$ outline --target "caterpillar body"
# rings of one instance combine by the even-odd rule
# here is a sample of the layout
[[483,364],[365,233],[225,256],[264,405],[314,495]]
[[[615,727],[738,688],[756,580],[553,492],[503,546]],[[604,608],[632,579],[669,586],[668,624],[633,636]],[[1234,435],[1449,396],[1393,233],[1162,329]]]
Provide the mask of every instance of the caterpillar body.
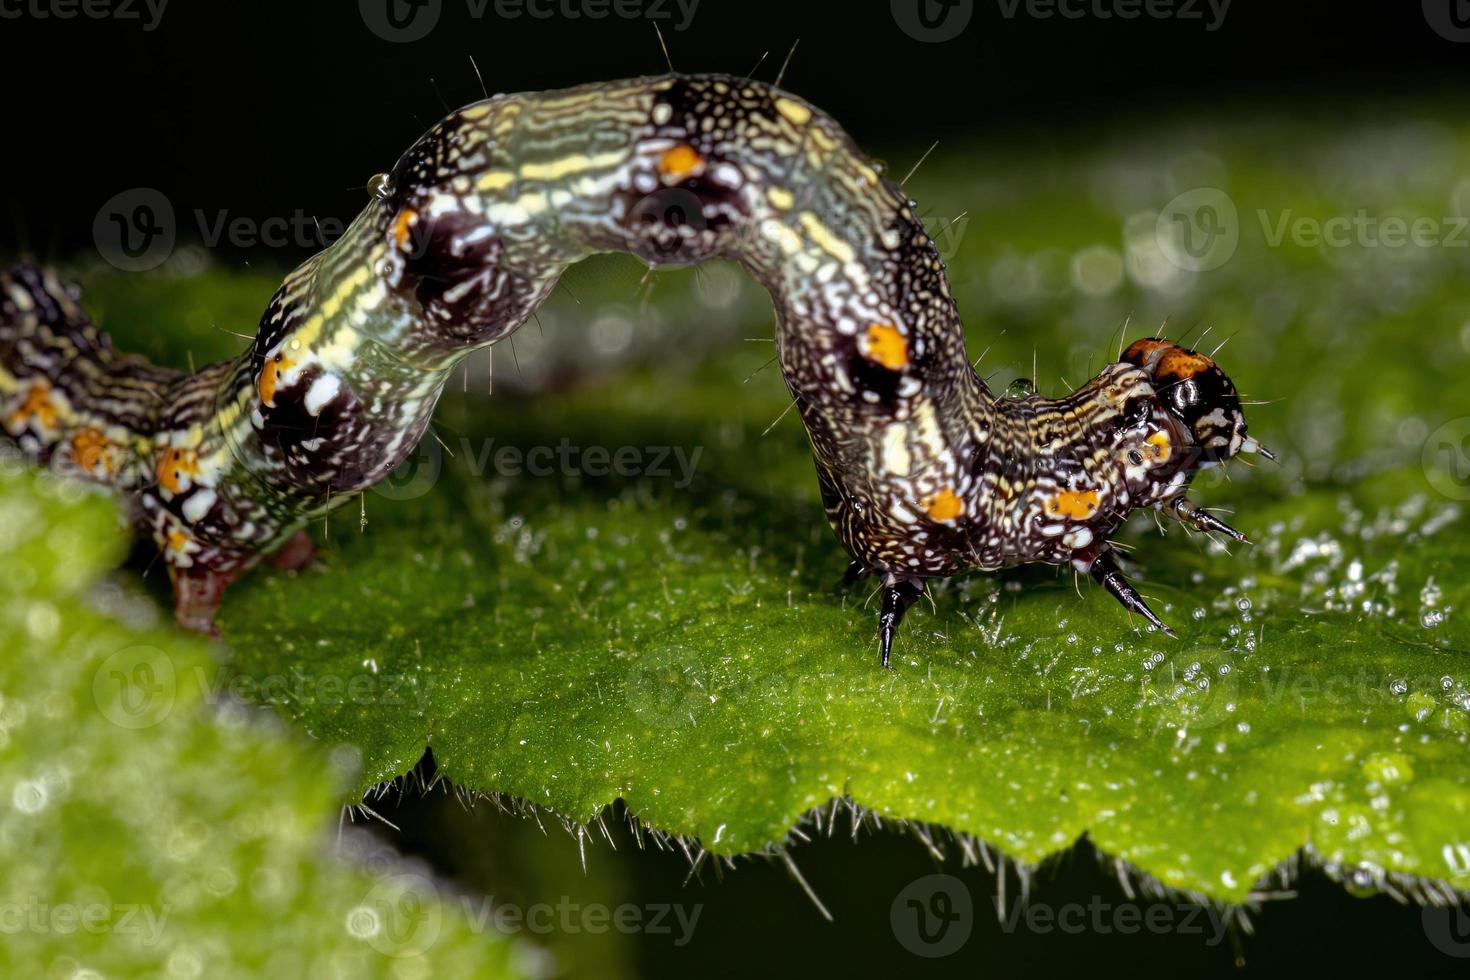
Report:
[[390,473],[418,443],[453,367],[470,352],[505,338],[531,317],[567,266],[594,252],[625,250],[655,265],[731,257],[769,290],[777,314],[776,343],[782,374],[809,434],[827,518],[852,558],[848,576],[881,575],[880,652],[885,667],[899,621],[929,579],[1026,562],[1068,564],[1093,576],[1128,608],[1168,632],[1121,573],[1107,539],[1134,508],[1155,508],[1203,529],[1244,537],[1185,498],[1192,475],[1241,451],[1265,451],[1248,436],[1235,388],[1210,358],[1157,337],[1141,340],[1067,398],[995,398],[971,366],[942,261],[899,186],[887,181],[834,121],[800,99],[764,83],[724,76],[667,75],[540,93],[495,96],[453,112],[421,137],[388,172],[370,181],[370,202],[339,240],[292,272],[271,299],[248,351],[188,375],[116,353],[79,307],[76,292],[46,272],[20,265],[0,278],[0,422],[29,457],[118,487],[169,566],[180,624],[208,632],[225,586],[269,554],[299,562],[304,525]]

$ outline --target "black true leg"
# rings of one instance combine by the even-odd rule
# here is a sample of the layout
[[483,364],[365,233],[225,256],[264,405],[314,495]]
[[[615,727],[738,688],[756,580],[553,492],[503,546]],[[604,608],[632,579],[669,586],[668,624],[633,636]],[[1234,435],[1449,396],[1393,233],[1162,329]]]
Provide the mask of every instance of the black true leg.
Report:
[[879,618],[881,657],[882,667],[888,668],[895,633],[907,610],[923,593],[924,587],[922,582],[903,581],[882,587],[882,605]]
[[1222,533],[1239,542],[1247,544],[1251,543],[1245,535],[1203,509],[1181,495],[1172,504],[1172,508],[1180,520],[1202,531]]
[[1124,577],[1111,550],[1103,550],[1091,565],[1089,570],[1092,577],[1109,592],[1126,608],[1141,615],[1165,634],[1175,638],[1175,633],[1152,612],[1137,591]]
[[849,586],[868,576],[872,572],[869,568],[857,560],[852,560],[846,570],[842,582],[843,586]]

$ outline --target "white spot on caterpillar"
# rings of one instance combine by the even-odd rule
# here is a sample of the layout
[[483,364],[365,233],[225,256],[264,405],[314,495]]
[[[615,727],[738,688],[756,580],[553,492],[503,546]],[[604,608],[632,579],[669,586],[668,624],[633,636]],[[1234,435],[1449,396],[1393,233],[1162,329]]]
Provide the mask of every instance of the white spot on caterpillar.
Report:
[[792,228],[773,218],[768,218],[760,223],[760,232],[762,237],[776,244],[787,255],[797,254],[802,248],[802,242],[800,237]]
[[1091,530],[1084,527],[1075,530],[1063,538],[1063,542],[1070,548],[1075,549],[1080,549],[1090,544],[1093,539],[1093,534]]
[[937,458],[944,458],[948,456],[948,449],[938,422],[934,406],[930,400],[923,400],[916,405],[914,414],[917,421],[918,437],[925,447]]
[[885,429],[882,444],[882,461],[885,469],[896,476],[907,477],[911,472],[912,458],[906,444],[907,426],[896,423],[890,425]]
[[182,515],[190,523],[196,523],[204,517],[216,502],[217,496],[214,490],[207,488],[200,488],[186,498],[181,508]]
[[316,416],[341,391],[341,379],[334,374],[324,374],[315,380],[308,391],[304,403],[307,410],[311,415]]
[[737,189],[743,185],[743,176],[739,168],[727,163],[720,163],[709,174],[711,181],[719,185],[733,189]]

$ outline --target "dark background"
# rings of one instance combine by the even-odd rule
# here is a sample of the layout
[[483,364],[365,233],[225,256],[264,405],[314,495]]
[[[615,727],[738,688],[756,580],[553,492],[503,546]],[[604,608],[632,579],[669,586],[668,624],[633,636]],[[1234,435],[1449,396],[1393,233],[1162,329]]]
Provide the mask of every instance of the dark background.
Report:
[[[443,0],[438,22],[422,40],[395,44],[372,32],[358,3],[170,2],[152,31],[140,19],[35,17],[35,0],[0,0],[0,82],[6,94],[1,161],[9,219],[0,223],[0,256],[24,251],[48,259],[88,257],[98,208],[128,188],[156,187],[182,212],[200,209],[258,220],[297,213],[346,219],[359,210],[367,177],[383,169],[446,109],[481,97],[473,56],[489,92],[520,91],[662,72],[665,62],[649,18],[589,19],[471,16],[466,0]],[[973,2],[969,24],[951,41],[923,41],[906,33],[888,2],[825,3],[701,0],[685,30],[676,4],[663,0],[660,25],[677,69],[745,74],[768,52],[756,75],[772,80],[800,37],[783,84],[839,118],[865,147],[912,149],[939,140],[1024,140],[1060,153],[1087,134],[1166,114],[1293,103],[1329,114],[1401,92],[1451,100],[1470,92],[1470,42],[1451,40],[1450,3],[1232,3],[1216,30],[1207,4],[1189,3],[1197,18],[1038,18],[994,0]],[[937,869],[922,847],[901,835],[882,834],[855,849],[846,839],[800,849],[801,866],[839,918],[826,925],[779,866],[754,860],[721,881],[709,875],[685,888],[682,856],[602,853],[641,901],[703,901],[707,924],[689,949],[640,947],[633,966],[642,975],[749,973],[764,961],[858,977],[934,966],[964,976],[1071,970],[1173,975],[1465,974],[1467,964],[1432,949],[1418,910],[1382,897],[1358,899],[1316,873],[1297,883],[1300,898],[1272,904],[1256,916],[1257,936],[1213,947],[1188,936],[1012,935],[981,925],[962,954],[937,964],[914,959],[893,940],[887,909],[904,883]],[[404,829],[378,831],[472,890],[505,891],[508,875],[528,897],[554,901],[566,881],[546,885],[541,897],[511,856],[530,838],[523,822],[480,809],[468,815],[451,799],[410,797],[378,809]],[[1085,846],[1045,873],[1052,901],[1128,900]],[[278,249],[225,245],[215,257],[291,264],[312,249],[303,239]],[[951,867],[981,902],[997,888],[995,874]],[[469,836],[502,851],[481,860],[460,845]]]
[[[386,41],[368,28],[357,0],[327,3],[170,0],[151,31],[144,0],[87,0],[129,6],[134,18],[35,17],[32,6],[81,0],[0,0],[0,83],[6,95],[3,166],[10,220],[4,221],[0,251],[65,257],[90,246],[92,221],[109,197],[136,186],[158,188],[182,215],[196,208],[254,219],[301,214],[347,219],[361,208],[362,187],[445,110],[481,97],[472,56],[489,91],[521,91],[661,72],[665,65],[650,18],[499,17],[492,2],[473,17],[469,0],[437,0],[440,16],[424,38],[403,44]],[[957,37],[940,43],[917,40],[904,31],[888,1],[701,0],[684,30],[675,0],[642,0],[645,11],[656,11],[675,66],[681,70],[745,73],[768,51],[757,76],[774,79],[794,40],[801,42],[784,76],[785,85],[836,116],[867,148],[911,147],[940,139],[1003,139],[1022,130],[1064,152],[1081,127],[1124,125],[1129,119],[1226,105],[1269,108],[1285,100],[1322,103],[1325,112],[1348,111],[1353,102],[1408,89],[1427,97],[1465,92],[1470,81],[1470,43],[1449,41],[1430,25],[1461,0],[1367,3],[1233,1],[1216,29],[1206,0],[1174,0],[1190,17],[1119,19],[1030,16],[1024,1],[1007,17],[1010,0],[958,0],[943,28],[971,17]],[[283,265],[301,257],[276,251]]]

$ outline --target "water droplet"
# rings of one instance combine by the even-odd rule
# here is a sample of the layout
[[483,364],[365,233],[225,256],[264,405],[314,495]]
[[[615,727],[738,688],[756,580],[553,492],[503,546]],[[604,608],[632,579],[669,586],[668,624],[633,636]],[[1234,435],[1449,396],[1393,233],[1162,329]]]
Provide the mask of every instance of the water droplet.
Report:
[[1035,394],[1035,386],[1031,378],[1015,378],[1005,389],[1004,396],[1009,399],[1025,399]]
[[27,814],[33,814],[45,809],[49,801],[49,792],[42,782],[27,780],[17,784],[12,795],[12,803],[17,811]]
[[377,912],[370,907],[363,905],[351,909],[346,916],[345,924],[348,933],[356,939],[368,939],[377,935],[381,929],[381,923]]

